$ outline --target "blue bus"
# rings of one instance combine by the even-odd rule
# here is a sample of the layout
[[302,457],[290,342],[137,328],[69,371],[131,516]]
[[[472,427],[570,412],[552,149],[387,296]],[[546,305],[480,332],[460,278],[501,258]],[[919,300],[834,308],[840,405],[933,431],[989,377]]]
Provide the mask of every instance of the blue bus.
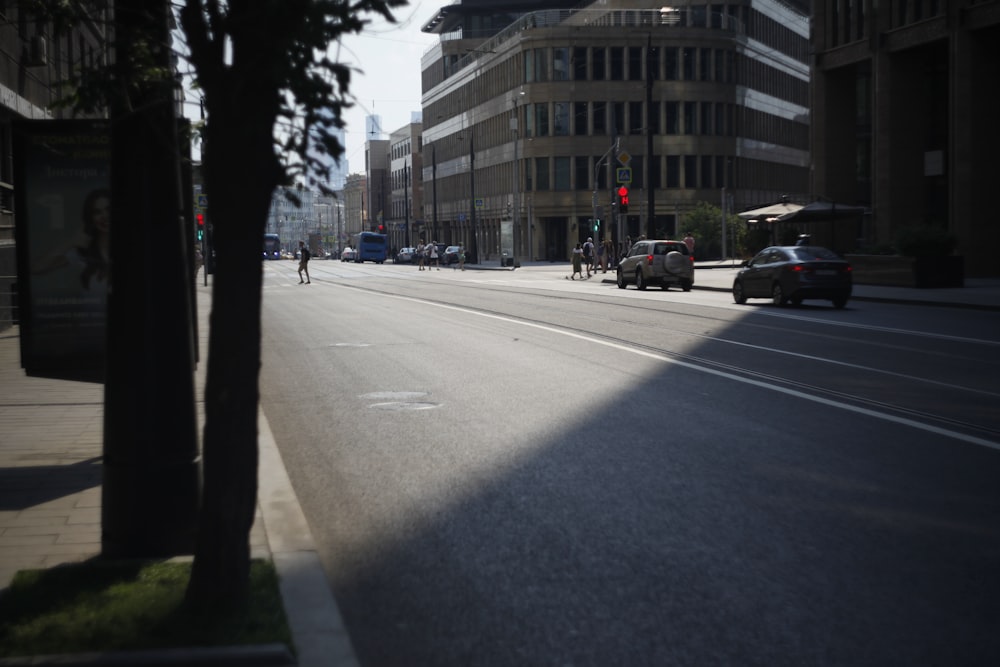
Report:
[[265,234],[263,242],[263,259],[272,260],[276,260],[281,259],[281,245],[279,236],[276,234]]
[[387,258],[387,235],[373,232],[362,232],[354,236],[354,248],[356,252],[355,262],[362,263],[366,261],[373,261],[380,264],[384,263]]

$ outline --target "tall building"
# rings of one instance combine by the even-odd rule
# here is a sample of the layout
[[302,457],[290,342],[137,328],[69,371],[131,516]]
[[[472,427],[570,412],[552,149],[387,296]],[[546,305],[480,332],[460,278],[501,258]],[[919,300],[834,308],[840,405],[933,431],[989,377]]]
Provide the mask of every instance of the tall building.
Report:
[[996,47],[1000,33],[1000,3],[996,0],[905,0],[875,1],[813,0],[813,42],[815,50],[812,145],[814,177],[811,190],[832,200],[867,205],[873,213],[861,233],[863,246],[890,246],[899,230],[916,224],[945,227],[957,236],[967,276],[1000,276],[995,250],[1000,244],[1000,228],[991,220],[992,192],[998,172],[996,162],[1000,139],[990,91],[1000,78],[1000,59]]
[[414,245],[419,238],[424,235],[424,225],[422,217],[423,183],[420,177],[422,170],[422,124],[414,122],[392,132],[389,141],[389,165],[391,186],[389,215],[386,224],[390,248],[399,248]]
[[389,140],[383,139],[368,139],[365,145],[365,170],[367,190],[365,212],[366,216],[363,222],[364,231],[376,231],[380,224],[384,226],[391,202],[391,188],[389,168]]
[[[423,28],[442,37],[422,59],[425,219],[442,242],[466,244],[481,261],[498,259],[510,251],[518,258],[565,260],[574,244],[594,235],[620,243],[628,236],[674,236],[682,231],[684,215],[702,200],[738,210],[788,195],[806,198],[809,186],[809,26],[805,3],[776,0],[684,1],[664,6],[664,2],[604,0],[583,5],[578,2],[494,2],[465,0],[443,7]],[[628,210],[619,210],[617,191],[624,186],[628,194]]]

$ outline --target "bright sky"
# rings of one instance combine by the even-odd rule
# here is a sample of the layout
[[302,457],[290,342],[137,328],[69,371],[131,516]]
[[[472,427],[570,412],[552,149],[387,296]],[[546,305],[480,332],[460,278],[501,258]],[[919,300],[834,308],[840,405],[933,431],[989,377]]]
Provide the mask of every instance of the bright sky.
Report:
[[423,53],[439,40],[439,36],[422,33],[419,29],[444,5],[449,4],[450,0],[411,0],[410,4],[396,9],[393,13],[398,23],[390,24],[378,17],[362,33],[344,38],[338,52],[334,46],[330,51],[339,61],[361,70],[352,76],[350,91],[356,105],[346,113],[346,158],[348,162],[348,173],[364,173],[365,117],[372,114],[381,116],[383,138],[388,138],[389,133],[411,122],[412,113],[421,111],[421,80],[420,64]]

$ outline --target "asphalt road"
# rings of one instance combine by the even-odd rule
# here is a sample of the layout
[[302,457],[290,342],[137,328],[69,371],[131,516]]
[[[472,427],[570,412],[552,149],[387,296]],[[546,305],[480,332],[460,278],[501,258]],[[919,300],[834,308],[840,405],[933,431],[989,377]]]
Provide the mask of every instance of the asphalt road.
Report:
[[558,271],[464,272],[311,261],[312,285],[298,285],[294,262],[265,262],[262,404],[323,557],[323,561],[362,665],[1000,665],[1000,314],[853,302],[843,311],[824,304],[784,310],[766,303],[737,307],[725,293],[618,290],[612,283],[566,281]]

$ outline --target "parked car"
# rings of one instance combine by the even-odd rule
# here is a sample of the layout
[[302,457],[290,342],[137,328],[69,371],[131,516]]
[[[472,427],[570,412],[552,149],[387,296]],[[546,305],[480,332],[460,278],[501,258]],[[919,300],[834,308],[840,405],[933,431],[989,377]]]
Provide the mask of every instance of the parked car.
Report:
[[403,247],[397,254],[395,261],[398,263],[412,263],[416,261],[416,248],[410,247]]
[[798,306],[805,299],[830,299],[836,308],[844,308],[852,293],[852,268],[849,263],[830,250],[822,247],[808,246],[778,246],[766,248],[744,264],[734,280],[733,295],[735,303],[742,304],[749,298],[769,298],[775,305],[782,306],[789,302]]
[[459,256],[461,252],[461,246],[454,245],[452,246],[447,246],[444,250],[442,257],[442,263],[447,266],[448,265],[459,263]]
[[672,286],[678,286],[685,291],[690,291],[694,283],[694,270],[693,257],[684,241],[666,240],[641,240],[634,243],[627,256],[622,259],[617,268],[617,286],[621,289],[625,289],[629,283],[634,283],[639,290],[644,290],[651,285],[658,285],[665,290]]
[[356,260],[356,251],[350,247],[346,247],[342,252],[340,258],[342,262],[352,262]]

